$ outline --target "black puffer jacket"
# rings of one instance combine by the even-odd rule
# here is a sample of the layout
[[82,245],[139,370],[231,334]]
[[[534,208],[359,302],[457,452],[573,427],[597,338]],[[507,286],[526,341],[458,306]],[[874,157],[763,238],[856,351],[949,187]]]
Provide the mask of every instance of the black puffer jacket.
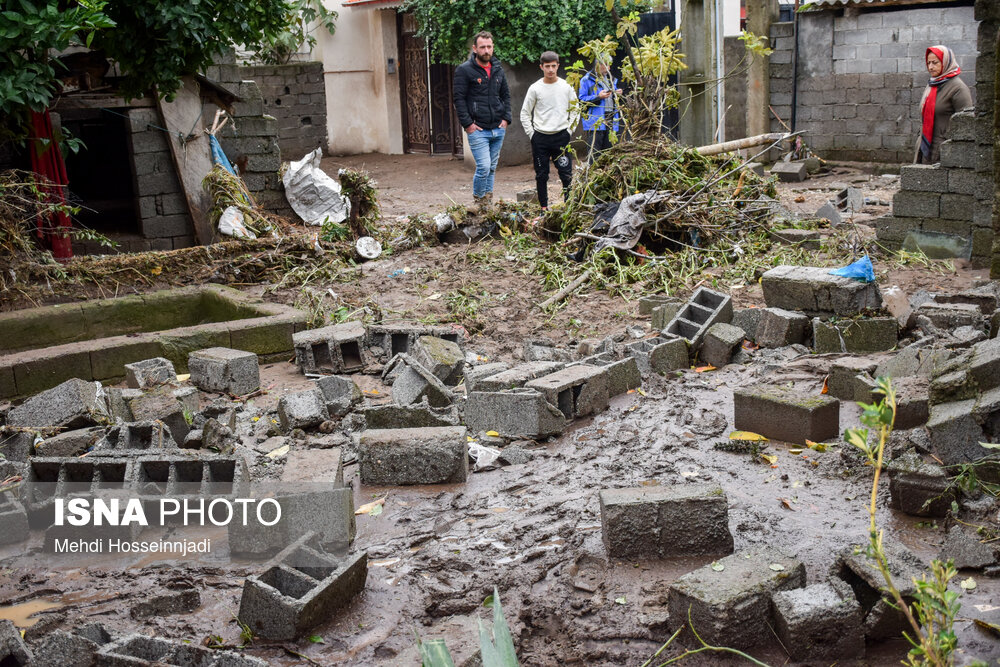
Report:
[[467,128],[474,123],[484,129],[496,129],[502,121],[512,122],[510,94],[504,72],[498,58],[492,58],[491,76],[487,76],[486,71],[476,60],[474,53],[468,60],[456,68],[454,77],[453,98],[460,123],[463,128]]

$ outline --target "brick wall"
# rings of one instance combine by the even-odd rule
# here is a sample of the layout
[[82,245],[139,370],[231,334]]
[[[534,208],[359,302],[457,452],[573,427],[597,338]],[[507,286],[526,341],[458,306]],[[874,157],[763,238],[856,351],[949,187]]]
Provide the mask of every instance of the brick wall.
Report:
[[279,145],[283,161],[299,160],[306,154],[318,147],[326,150],[327,140],[327,119],[325,86],[322,62],[304,62],[281,65],[257,65],[240,67],[241,78],[255,81],[263,98],[264,112],[276,120]]
[[891,249],[902,247],[912,249],[916,247],[939,256],[956,256],[970,258],[975,267],[984,267],[990,265],[993,240],[992,218],[994,202],[993,141],[993,78],[995,74],[995,42],[1000,15],[1000,7],[995,0],[977,0],[975,18],[983,22],[977,27],[977,56],[975,66],[978,94],[975,110],[953,114],[948,139],[941,146],[941,163],[934,165],[909,165],[902,167],[900,191],[894,196],[892,214],[875,221],[879,242]]
[[[852,15],[837,16],[833,10],[805,12],[799,15],[799,57],[796,130],[804,130],[807,143],[826,159],[912,163],[919,126],[919,100],[928,79],[923,56],[928,45],[944,43],[954,50],[963,70],[962,78],[972,88],[977,76],[976,47],[978,28],[972,6],[944,7],[865,11]],[[771,105],[786,124],[791,124],[793,28],[791,23],[772,24],[771,37],[775,50],[770,59]],[[771,131],[782,131],[781,123],[772,117]]]

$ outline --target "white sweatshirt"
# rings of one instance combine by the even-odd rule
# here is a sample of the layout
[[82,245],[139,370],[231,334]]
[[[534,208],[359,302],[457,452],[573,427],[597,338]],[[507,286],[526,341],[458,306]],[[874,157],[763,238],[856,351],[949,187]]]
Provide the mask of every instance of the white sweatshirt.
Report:
[[529,88],[520,113],[520,119],[526,133],[530,139],[536,131],[546,134],[555,134],[567,129],[571,134],[576,126],[579,116],[578,111],[571,107],[577,99],[575,90],[564,80],[560,78],[555,82],[550,84],[541,79],[532,84]]

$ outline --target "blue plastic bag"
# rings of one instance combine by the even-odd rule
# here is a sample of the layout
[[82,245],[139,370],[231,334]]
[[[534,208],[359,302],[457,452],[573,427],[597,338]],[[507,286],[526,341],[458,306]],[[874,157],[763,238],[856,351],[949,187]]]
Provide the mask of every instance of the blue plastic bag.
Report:
[[872,263],[867,254],[860,259],[842,268],[830,270],[830,274],[854,279],[866,283],[875,281],[874,270]]
[[214,135],[209,135],[212,158],[214,163],[221,166],[231,174],[235,175],[235,172],[231,164],[217,139]]

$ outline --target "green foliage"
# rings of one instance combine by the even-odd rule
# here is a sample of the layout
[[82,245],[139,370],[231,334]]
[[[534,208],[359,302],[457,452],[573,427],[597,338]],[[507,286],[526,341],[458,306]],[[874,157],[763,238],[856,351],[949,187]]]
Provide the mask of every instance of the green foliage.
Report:
[[[518,662],[509,627],[503,613],[498,591],[494,587],[494,593],[484,604],[493,608],[493,620],[492,637],[489,629],[479,620],[480,655],[483,667],[518,667]],[[417,642],[423,667],[454,667],[454,663],[443,639],[422,640],[417,633]]]
[[344,240],[349,236],[349,229],[344,225],[327,219],[321,226],[320,239],[327,242],[334,242]]
[[948,582],[958,574],[951,559],[944,564],[939,560],[932,560],[931,565],[931,580],[925,576],[913,582],[916,588],[915,602],[912,607],[918,623],[926,635],[915,639],[908,634],[904,634],[913,646],[908,654],[906,664],[912,667],[921,667],[925,665],[949,665],[953,663],[952,657],[957,645],[957,639],[953,629],[954,622],[960,609],[959,594],[948,589]]
[[301,50],[304,45],[309,51],[316,45],[315,29],[323,28],[332,36],[335,32],[335,23],[339,13],[327,9],[320,0],[289,0],[285,20],[285,28],[266,41],[244,45],[251,48],[256,60],[266,63],[281,64],[287,63],[293,55]]
[[[505,62],[513,64],[537,62],[542,51],[553,50],[566,58],[585,41],[613,33],[615,28],[609,12],[601,2],[577,0],[504,0],[486,3],[475,0],[408,0],[402,10],[414,12],[419,28],[419,34],[428,40],[435,58],[441,62],[460,63],[468,57],[470,39],[481,30],[489,30],[495,37],[495,55]],[[649,7],[649,0],[617,0],[614,5],[622,15]]]

